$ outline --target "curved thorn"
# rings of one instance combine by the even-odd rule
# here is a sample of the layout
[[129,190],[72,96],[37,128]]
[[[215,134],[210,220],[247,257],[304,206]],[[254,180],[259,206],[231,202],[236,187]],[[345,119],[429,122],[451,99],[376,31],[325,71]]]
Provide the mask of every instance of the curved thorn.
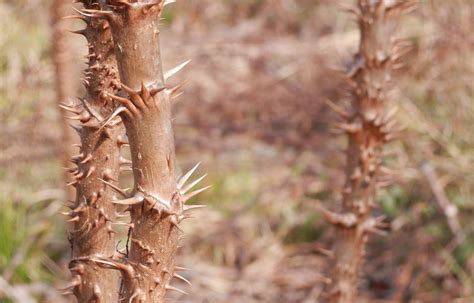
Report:
[[121,88],[131,96],[132,95],[138,95],[138,93],[134,90],[126,85],[122,83],[121,84]]
[[[126,109],[126,108],[122,106],[120,106],[113,112],[107,120],[101,123],[102,124],[98,131],[100,131],[105,127],[117,116],[121,113],[127,110]],[[127,99],[126,99],[127,101],[129,100]]]
[[124,198],[127,198],[128,196],[128,194],[117,186],[101,178],[98,178],[99,180],[113,189],[117,192],[121,194]]
[[176,273],[174,273],[173,276],[174,277],[184,282],[190,286],[192,286],[192,283],[184,277]]
[[132,197],[127,199],[119,200],[115,200],[111,202],[115,204],[126,205],[134,205],[142,203],[144,201],[144,197],[141,195],[136,195]]
[[74,107],[66,105],[67,104],[59,104],[59,107],[67,111],[77,114],[81,113],[81,110],[78,109]]
[[114,95],[114,94],[107,93],[108,96],[113,99],[123,104],[124,103],[130,102],[130,100],[126,98]]

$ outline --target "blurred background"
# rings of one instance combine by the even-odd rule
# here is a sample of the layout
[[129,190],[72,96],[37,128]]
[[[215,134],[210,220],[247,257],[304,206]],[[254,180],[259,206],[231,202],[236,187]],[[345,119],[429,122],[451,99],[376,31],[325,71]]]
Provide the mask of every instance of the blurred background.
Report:
[[[345,138],[330,125],[337,119],[323,100],[328,98],[338,103],[346,102],[347,92],[339,75],[333,69],[344,68],[357,50],[358,30],[354,20],[331,0],[183,0],[164,11],[161,42],[164,66],[169,69],[190,58],[192,63],[171,81],[187,81],[186,87],[175,108],[175,134],[180,165],[185,171],[201,160],[200,172],[209,174],[206,182],[213,187],[195,201],[209,206],[183,225],[184,235],[178,264],[190,268],[184,275],[193,283],[188,296],[172,296],[179,302],[317,302],[328,273],[328,253],[334,234],[317,209],[318,202],[330,207],[337,207],[343,180]],[[401,32],[413,45],[395,79],[390,102],[397,105],[399,119],[406,127],[400,140],[387,146],[385,160],[396,173],[396,183],[379,192],[377,213],[385,215],[390,226],[386,237],[372,236],[360,285],[361,295],[366,302],[474,302],[474,131],[474,29],[473,24],[474,2],[470,0],[422,0],[415,12],[404,18]],[[28,0],[0,0],[0,302],[72,302],[72,297],[61,297],[57,289],[65,286],[69,277],[67,265],[70,254],[64,217],[60,214],[67,196],[64,190],[62,124],[56,98],[57,81],[53,60],[52,1]],[[67,33],[66,54],[67,69],[62,78],[71,79],[70,96],[84,95],[80,80],[86,48],[85,39]],[[65,29],[82,28],[81,22],[65,21],[60,24]],[[122,183],[129,187],[132,183],[130,175],[123,174]]]

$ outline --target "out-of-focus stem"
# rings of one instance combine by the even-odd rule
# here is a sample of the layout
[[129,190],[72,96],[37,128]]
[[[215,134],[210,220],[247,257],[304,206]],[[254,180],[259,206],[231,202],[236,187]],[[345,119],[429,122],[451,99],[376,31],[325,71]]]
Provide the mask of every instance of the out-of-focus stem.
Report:
[[[52,57],[55,70],[56,100],[58,104],[66,103],[75,96],[77,89],[75,80],[73,74],[74,67],[69,57],[70,55],[68,33],[65,28],[62,18],[66,15],[71,2],[64,0],[54,0],[51,6],[52,49]],[[65,167],[69,164],[69,160],[75,151],[75,148],[71,145],[74,143],[72,131],[69,127],[67,120],[61,113],[59,122],[61,129],[61,135],[59,145],[59,152],[63,166]],[[67,186],[67,195],[68,199],[74,199],[74,190]],[[69,178],[69,173],[65,172],[65,179]]]
[[347,77],[352,89],[352,100],[351,109],[341,115],[345,121],[337,125],[347,133],[348,138],[346,180],[343,192],[342,210],[338,213],[323,209],[326,219],[335,226],[334,257],[328,296],[330,302],[345,303],[358,302],[357,295],[358,282],[369,233],[381,233],[380,229],[383,225],[383,217],[372,217],[371,212],[376,205],[375,201],[377,189],[385,185],[387,169],[381,166],[383,146],[394,138],[399,129],[394,118],[394,111],[389,110],[387,104],[393,70],[397,68],[404,49],[403,45],[396,38],[399,17],[405,12],[413,7],[413,0],[358,0],[358,8],[350,11],[356,15],[361,33],[359,52],[356,56]]

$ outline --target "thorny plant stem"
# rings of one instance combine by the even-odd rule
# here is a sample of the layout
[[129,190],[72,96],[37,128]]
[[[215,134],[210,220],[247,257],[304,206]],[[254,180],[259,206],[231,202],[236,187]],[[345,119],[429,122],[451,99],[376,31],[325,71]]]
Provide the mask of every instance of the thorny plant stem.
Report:
[[[123,142],[124,129],[119,117],[106,124],[104,122],[116,108],[115,102],[107,95],[116,93],[119,89],[118,72],[116,64],[110,27],[107,21],[83,15],[71,16],[83,20],[86,24],[86,28],[75,33],[85,36],[88,43],[88,67],[84,73],[85,77],[83,81],[88,93],[75,104],[63,104],[62,108],[73,115],[68,118],[79,121],[75,127],[80,137],[79,153],[71,159],[75,167],[70,169],[74,179],[68,184],[76,188],[76,199],[69,206],[72,210],[67,214],[70,218],[71,225],[69,233],[72,249],[72,259],[69,266],[73,276],[72,281],[67,290],[73,292],[79,302],[118,302],[119,273],[100,267],[93,261],[98,258],[112,258],[115,254],[114,232],[112,228],[116,215],[115,207],[112,201],[117,194],[113,187],[118,180],[121,165],[120,148]],[[97,9],[102,7],[102,1],[80,0],[85,9]]]
[[346,121],[337,125],[346,132],[348,137],[346,180],[343,191],[342,210],[338,213],[323,209],[326,219],[335,226],[334,260],[328,294],[329,302],[346,303],[358,303],[357,294],[358,282],[369,233],[382,233],[383,217],[376,218],[371,215],[375,202],[377,189],[386,184],[387,178],[385,174],[388,170],[382,166],[382,153],[384,145],[393,139],[399,130],[393,117],[395,112],[386,105],[393,70],[399,66],[399,60],[406,48],[402,42],[396,39],[398,22],[401,15],[414,7],[414,1],[408,0],[389,1],[385,0],[358,0],[357,8],[350,10],[357,18],[361,34],[359,50],[347,75],[347,79],[352,88],[352,101],[350,111],[340,114]]
[[123,192],[123,198],[115,200],[115,204],[128,206],[131,216],[129,239],[130,241],[129,253],[121,258],[95,258],[94,262],[104,267],[119,270],[122,274],[122,286],[119,300],[125,302],[164,302],[167,289],[185,293],[171,285],[172,277],[187,282],[178,272],[183,269],[175,265],[175,258],[179,237],[179,222],[188,217],[187,212],[201,206],[184,206],[185,202],[206,188],[186,193],[203,178],[200,178],[186,187],[184,184],[196,168],[179,179],[176,176],[175,150],[171,114],[171,101],[178,88],[166,88],[166,79],[180,69],[182,65],[168,73],[162,71],[159,43],[159,19],[164,6],[174,1],[136,1],[110,0],[106,2],[108,9],[85,9],[82,13],[92,18],[107,19],[111,27],[122,89],[120,94],[110,93],[104,95],[113,99],[121,104],[116,113],[122,117],[129,140],[134,178],[134,191],[130,194]]

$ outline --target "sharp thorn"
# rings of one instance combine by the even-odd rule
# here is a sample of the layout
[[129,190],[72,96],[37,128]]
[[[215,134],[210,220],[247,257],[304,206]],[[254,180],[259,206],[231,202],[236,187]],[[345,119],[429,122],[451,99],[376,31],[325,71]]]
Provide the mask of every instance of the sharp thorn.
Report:
[[190,193],[183,196],[183,201],[185,202],[202,192],[210,188],[212,186],[206,186],[206,187],[196,190]]
[[200,165],[201,163],[199,162],[190,170],[178,180],[177,185],[178,190],[181,190],[183,186],[190,177],[196,170]]

